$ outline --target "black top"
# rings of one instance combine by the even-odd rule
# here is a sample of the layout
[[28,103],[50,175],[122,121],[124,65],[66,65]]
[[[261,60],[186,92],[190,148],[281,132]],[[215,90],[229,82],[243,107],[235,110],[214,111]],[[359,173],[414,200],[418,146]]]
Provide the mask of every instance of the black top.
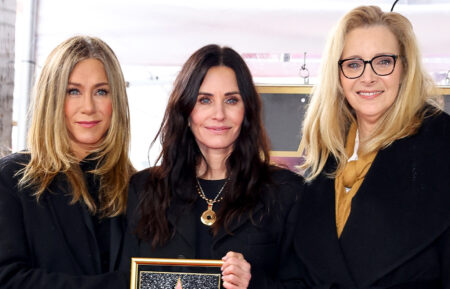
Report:
[[379,151],[352,202],[351,212],[340,239],[337,238],[335,219],[334,180],[326,174],[336,168],[336,161],[330,157],[322,173],[306,186],[299,209],[298,223],[296,228],[295,247],[302,264],[297,269],[306,273],[309,288],[336,288],[341,289],[354,288],[437,289],[450,288],[450,116],[444,113],[431,116],[427,116],[416,134],[397,140],[387,147]]
[[[16,174],[29,160],[29,154],[17,153],[0,159],[0,287],[4,289],[16,288],[27,289],[95,289],[99,288],[118,289],[129,288],[129,273],[114,272],[116,262],[122,242],[124,226],[122,217],[109,218],[98,227],[93,221],[96,217],[90,215],[86,207],[79,202],[71,204],[72,197],[66,176],[62,174],[58,174],[37,202],[33,188],[19,188],[17,184],[21,175]],[[95,196],[95,185],[88,181],[89,190]]]
[[[101,268],[101,272],[105,273],[109,271],[110,264],[109,259],[110,231],[110,218],[101,218],[100,214],[98,213],[91,216],[94,227],[95,236],[99,250],[100,256]],[[97,175],[89,173],[89,171],[95,169],[97,162],[89,159],[89,156],[80,162],[80,167],[84,174],[85,179],[88,191],[93,198],[98,208],[100,203],[99,198],[99,193],[100,181]],[[77,205],[80,205],[82,210],[89,210],[84,204],[77,203]]]
[[[199,196],[198,197],[194,205],[195,214],[198,218],[196,234],[196,259],[212,259],[211,249],[212,237],[212,233],[209,226],[205,225],[200,221],[200,217],[207,208],[207,202]],[[207,198],[213,200],[221,189],[225,182],[225,179],[221,180],[209,180],[199,179],[200,184],[206,197]],[[213,211],[217,213],[221,203],[217,202],[213,204]],[[226,192],[222,191],[221,196]],[[220,199],[220,196],[217,198]]]
[[[210,241],[199,241],[200,234],[197,228],[202,228],[208,232],[207,228],[200,221],[200,214],[206,209],[206,202],[197,200],[201,206],[199,210],[176,197],[172,199],[167,212],[168,222],[175,231],[173,236],[166,244],[153,248],[150,242],[139,240],[135,234],[140,212],[139,207],[140,194],[145,193],[147,186],[150,170],[146,169],[134,175],[131,180],[127,208],[128,232],[125,236],[124,247],[120,268],[129,269],[131,257],[178,258],[194,259],[199,256],[220,259],[230,251],[242,253],[244,257],[251,265],[251,273],[252,277],[248,288],[273,289],[299,288],[300,278],[295,262],[292,246],[292,240],[294,225],[297,220],[297,202],[304,186],[302,178],[287,170],[274,168],[271,177],[274,185],[264,185],[260,192],[260,201],[251,212],[233,220],[227,230],[219,227],[217,235],[210,237]],[[213,190],[206,189],[208,181],[206,181],[204,189],[206,194],[210,191],[214,192],[212,198],[218,192],[219,182]],[[194,185],[191,189],[192,194],[198,195]],[[201,243],[202,249],[197,252]]]

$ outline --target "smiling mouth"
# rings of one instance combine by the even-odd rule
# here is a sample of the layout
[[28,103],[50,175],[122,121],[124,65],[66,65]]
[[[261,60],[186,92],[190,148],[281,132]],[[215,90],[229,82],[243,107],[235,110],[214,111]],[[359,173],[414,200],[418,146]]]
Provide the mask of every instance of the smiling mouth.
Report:
[[213,132],[218,133],[224,132],[229,130],[232,127],[206,127],[207,130],[208,128],[208,130]]
[[377,91],[358,91],[357,94],[365,98],[372,98],[379,95],[383,93],[382,89]]
[[85,128],[90,128],[95,126],[99,123],[101,122],[99,121],[81,121],[76,123]]

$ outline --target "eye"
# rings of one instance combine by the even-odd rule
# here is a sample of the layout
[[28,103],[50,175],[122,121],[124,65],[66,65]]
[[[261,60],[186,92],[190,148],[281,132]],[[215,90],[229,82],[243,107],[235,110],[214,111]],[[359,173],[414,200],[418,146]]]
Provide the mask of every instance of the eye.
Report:
[[240,100],[239,98],[235,96],[232,96],[228,98],[225,101],[225,103],[230,104],[235,104],[239,102]]
[[205,96],[201,96],[198,98],[198,102],[202,104],[207,104],[211,103],[211,99],[209,97]]
[[67,89],[67,94],[70,95],[79,95],[81,94],[79,90],[75,88],[71,88]]
[[393,61],[392,57],[381,57],[377,59],[376,60],[376,65],[379,66],[388,66],[392,65]]
[[344,62],[346,70],[347,69],[356,70],[360,68],[361,68],[362,64],[363,65],[361,61],[359,60],[349,60]]
[[99,89],[97,92],[97,94],[103,96],[107,96],[109,92],[107,91],[109,90],[103,89]]

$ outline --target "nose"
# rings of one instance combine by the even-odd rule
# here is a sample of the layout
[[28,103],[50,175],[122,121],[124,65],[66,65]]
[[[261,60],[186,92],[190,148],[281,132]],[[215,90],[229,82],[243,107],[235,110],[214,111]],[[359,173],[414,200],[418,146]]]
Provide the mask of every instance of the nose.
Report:
[[365,63],[365,68],[363,73],[360,77],[360,79],[362,82],[371,83],[375,81],[377,76],[373,70],[371,65],[369,64],[371,63]]
[[94,99],[92,95],[85,95],[83,99],[82,108],[82,113],[87,114],[91,114],[95,112],[95,104]]
[[225,117],[225,106],[223,102],[219,101],[215,103],[214,110],[214,119],[219,120],[223,120]]

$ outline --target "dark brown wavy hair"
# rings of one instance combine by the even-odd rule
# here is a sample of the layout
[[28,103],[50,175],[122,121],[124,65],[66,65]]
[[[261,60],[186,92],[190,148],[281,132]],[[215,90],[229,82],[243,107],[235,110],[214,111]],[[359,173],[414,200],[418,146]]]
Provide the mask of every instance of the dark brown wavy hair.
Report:
[[161,126],[154,142],[160,137],[162,145],[162,151],[157,161],[161,161],[161,165],[150,168],[150,175],[145,192],[140,192],[140,203],[139,207],[140,217],[137,228],[137,233],[140,238],[150,242],[153,246],[162,245],[170,239],[174,228],[170,228],[167,219],[166,213],[171,201],[175,198],[188,206],[194,202],[198,196],[195,191],[196,168],[203,157],[189,126],[188,120],[197,100],[199,89],[209,69],[216,66],[225,66],[230,68],[235,72],[239,90],[245,106],[245,112],[240,133],[234,144],[234,149],[226,161],[227,174],[230,179],[221,207],[217,213],[218,219],[212,227],[214,234],[222,227],[228,228],[232,221],[245,214],[251,214],[252,210],[260,200],[260,192],[264,183],[270,182],[269,148],[268,141],[262,122],[262,106],[261,99],[255,88],[250,71],[241,56],[231,48],[214,45],[207,45],[198,50],[187,60],[175,81]]

